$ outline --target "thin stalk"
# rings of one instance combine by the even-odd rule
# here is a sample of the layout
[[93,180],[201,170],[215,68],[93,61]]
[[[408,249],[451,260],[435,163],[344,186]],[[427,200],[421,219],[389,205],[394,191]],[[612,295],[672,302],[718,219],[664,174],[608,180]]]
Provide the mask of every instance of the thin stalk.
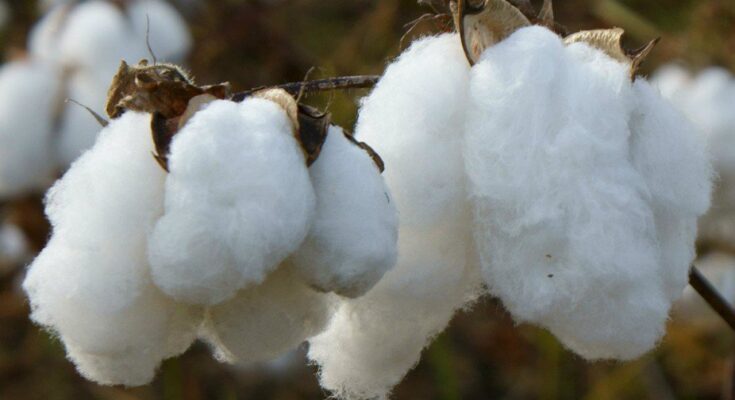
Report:
[[232,96],[232,100],[238,102],[243,100],[247,97],[260,90],[280,88],[292,95],[297,96],[302,93],[305,94],[328,91],[371,88],[375,86],[380,77],[377,75],[360,75],[356,76],[335,77],[317,80],[287,83],[278,85],[260,87],[237,93]]
[[720,294],[717,290],[701,273],[694,265],[691,269],[689,277],[689,283],[718,315],[735,331],[735,310]]

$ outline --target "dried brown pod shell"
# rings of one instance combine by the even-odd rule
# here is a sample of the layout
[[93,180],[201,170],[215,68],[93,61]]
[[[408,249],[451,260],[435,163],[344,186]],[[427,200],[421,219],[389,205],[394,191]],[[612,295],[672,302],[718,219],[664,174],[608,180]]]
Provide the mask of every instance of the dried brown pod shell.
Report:
[[463,48],[470,64],[474,65],[479,59],[484,50],[501,41],[519,29],[531,25],[531,21],[516,7],[505,0],[483,0],[480,5],[471,4],[471,0],[458,0],[455,16],[455,24],[462,40]]
[[136,65],[130,66],[123,60],[109,88],[106,109],[107,114],[112,118],[118,117],[127,110],[131,110],[152,113],[158,112],[167,118],[177,117],[183,114],[191,98],[206,93],[218,98],[226,98],[230,92],[229,83],[198,87],[182,69],[172,64],[162,64],[148,65],[147,60],[142,60]]
[[318,158],[328,133],[331,122],[331,114],[322,112],[315,108],[304,104],[298,104],[298,110],[299,132],[297,137],[306,157],[306,162],[307,166],[312,165]]
[[268,88],[257,91],[252,94],[252,97],[260,98],[274,102],[284,110],[291,121],[294,135],[299,131],[299,108],[296,99],[286,91],[280,88]]
[[661,38],[656,38],[637,50],[627,50],[622,47],[622,38],[625,32],[620,28],[613,28],[611,29],[605,29],[581,31],[570,35],[564,38],[564,44],[570,44],[580,42],[585,43],[602,51],[612,58],[620,62],[630,64],[630,79],[634,79],[641,64],[650,53]]
[[343,131],[346,138],[352,143],[364,150],[371,158],[375,164],[381,174],[385,169],[385,163],[377,152],[370,146],[366,143],[357,141],[353,134],[347,131]]

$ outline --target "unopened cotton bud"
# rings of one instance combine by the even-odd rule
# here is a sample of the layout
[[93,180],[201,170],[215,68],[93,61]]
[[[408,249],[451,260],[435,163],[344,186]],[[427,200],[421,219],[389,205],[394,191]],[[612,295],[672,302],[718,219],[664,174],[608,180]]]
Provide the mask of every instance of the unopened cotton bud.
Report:
[[185,350],[194,338],[201,317],[195,309],[177,304],[159,292],[150,279],[146,252],[147,236],[163,209],[164,173],[151,156],[150,115],[128,112],[101,132],[98,140],[49,191],[46,211],[53,228],[53,235],[48,245],[30,266],[24,285],[31,302],[33,320],[58,334],[67,347],[71,358],[86,377],[104,384],[141,385],[151,380],[158,364],[162,359]]
[[216,304],[233,297],[239,289],[258,284],[301,244],[308,231],[314,212],[315,198],[302,152],[293,134],[292,124],[283,109],[270,101],[250,98],[240,103],[216,100],[194,115],[174,138],[169,157],[170,172],[166,181],[166,201],[165,214],[157,223],[150,241],[149,253],[154,281],[163,291],[177,300],[200,304]]
[[394,203],[376,165],[366,152],[348,139],[340,127],[331,126],[318,159],[309,169],[317,198],[316,214],[309,234],[300,248],[291,256],[290,261],[305,280],[318,289],[350,297],[361,296],[376,284],[387,270],[396,263],[398,223]]

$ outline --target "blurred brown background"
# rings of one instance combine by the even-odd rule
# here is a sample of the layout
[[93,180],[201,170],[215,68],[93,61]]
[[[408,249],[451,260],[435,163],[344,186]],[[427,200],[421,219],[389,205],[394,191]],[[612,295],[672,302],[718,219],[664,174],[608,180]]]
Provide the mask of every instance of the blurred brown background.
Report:
[[[514,325],[499,303],[485,298],[472,311],[461,313],[425,353],[420,363],[395,390],[395,400],[442,399],[726,399],[732,387],[733,334],[718,320],[702,325],[672,318],[666,338],[657,351],[633,363],[588,363],[563,349],[551,335],[534,327]],[[183,10],[196,40],[188,65],[200,84],[229,80],[238,89],[302,79],[310,68],[316,68],[309,78],[354,74],[379,74],[400,49],[399,43],[407,24],[430,10],[419,7],[414,0],[203,0]],[[153,385],[132,389],[102,387],[83,380],[65,358],[61,344],[28,322],[28,307],[18,287],[23,268],[0,278],[0,400],[71,399],[188,399],[320,399],[328,397],[318,386],[314,368],[306,366],[302,352],[272,365],[232,367],[215,362],[202,344],[194,347],[182,357],[166,362]],[[678,58],[694,69],[713,64],[735,70],[735,0],[556,0],[557,20],[573,31],[585,28],[620,26],[626,28],[631,48],[659,35],[664,39],[644,68],[644,74],[664,63]],[[39,15],[34,1],[10,1],[12,20],[0,35],[5,59],[22,52],[29,28]],[[310,101],[321,107],[328,107],[337,122],[350,129],[355,121],[356,102],[365,92],[355,91],[314,97]],[[14,211],[41,244],[46,235],[39,219],[38,197],[5,207]],[[426,22],[414,34],[425,34],[437,28]]]

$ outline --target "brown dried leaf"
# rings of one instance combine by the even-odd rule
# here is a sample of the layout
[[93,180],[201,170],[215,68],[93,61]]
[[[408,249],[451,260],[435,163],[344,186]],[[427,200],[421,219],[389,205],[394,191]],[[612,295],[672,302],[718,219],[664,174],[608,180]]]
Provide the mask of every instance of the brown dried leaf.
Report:
[[106,111],[111,118],[118,117],[127,110],[131,110],[152,113],[158,112],[167,118],[177,117],[184,113],[190,99],[198,95],[208,93],[218,98],[225,98],[229,93],[229,84],[225,83],[217,85],[197,87],[183,70],[177,66],[170,64],[164,64],[148,65],[147,60],[142,60],[138,65],[130,66],[123,60],[114,78],[108,92]]
[[457,11],[455,15],[455,23],[462,39],[463,47],[468,60],[471,65],[475,64],[484,50],[509,36],[518,29],[531,25],[529,19],[517,8],[505,0],[485,0],[482,5],[470,5],[471,0],[458,0]]
[[640,65],[650,53],[661,38],[654,39],[639,49],[633,50],[627,50],[622,47],[622,38],[625,32],[620,28],[607,29],[582,31],[570,35],[564,38],[564,43],[568,45],[574,43],[581,42],[601,50],[613,59],[630,65],[630,73],[631,79],[634,79]]

